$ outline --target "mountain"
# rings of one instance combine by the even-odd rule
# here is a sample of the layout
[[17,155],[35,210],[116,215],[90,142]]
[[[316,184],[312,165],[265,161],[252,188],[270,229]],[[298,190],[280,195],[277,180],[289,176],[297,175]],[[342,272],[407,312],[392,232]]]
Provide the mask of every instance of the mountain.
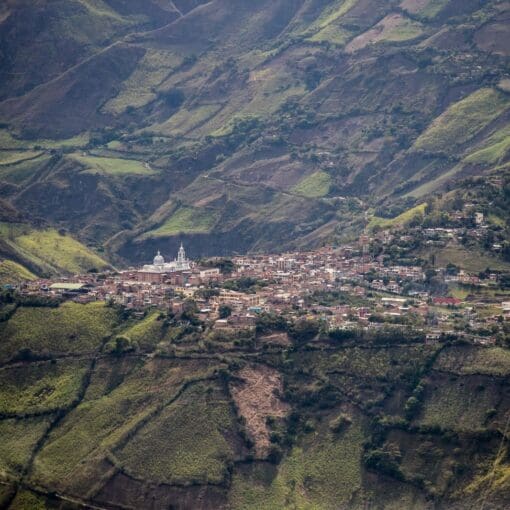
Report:
[[[0,509],[202,510],[317,509],[504,510],[510,503],[510,309],[510,0],[2,0],[0,10]],[[182,241],[200,269],[151,286],[147,274],[115,271],[151,261],[155,253],[174,254]],[[282,258],[262,257],[232,276],[233,254],[296,251]]]
[[111,261],[119,264],[148,260],[158,248],[171,254],[183,239],[195,256],[306,247],[352,238],[362,230],[373,211],[406,210],[453,189],[466,177],[490,175],[508,170],[510,140],[509,3],[502,1],[454,0],[288,0],[140,1],[86,0],[29,2],[10,0],[3,5],[0,18],[0,68],[4,77],[0,84],[0,174],[2,199],[34,225],[39,219],[58,229],[62,228],[92,248],[103,247]]

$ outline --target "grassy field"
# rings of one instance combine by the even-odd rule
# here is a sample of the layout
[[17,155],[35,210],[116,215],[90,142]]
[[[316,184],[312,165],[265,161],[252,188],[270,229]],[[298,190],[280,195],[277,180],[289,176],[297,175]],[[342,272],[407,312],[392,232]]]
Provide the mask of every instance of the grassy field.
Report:
[[147,164],[141,161],[130,159],[111,158],[91,156],[86,156],[75,154],[69,157],[86,166],[88,172],[119,176],[126,175],[151,175],[155,173]]
[[111,334],[117,320],[115,311],[107,307],[102,303],[93,303],[84,305],[68,302],[57,308],[18,308],[8,322],[0,324],[0,335],[3,340],[0,344],[0,360],[4,361],[12,357],[21,349],[29,349],[35,354],[84,353],[91,352],[100,346],[105,336]]
[[20,473],[26,465],[33,449],[39,440],[47,430],[50,423],[50,418],[46,417],[44,418],[35,418],[19,420],[13,419],[0,420],[0,436],[2,439],[0,442],[0,475],[4,475],[9,474],[16,475]]
[[455,178],[463,169],[463,164],[457,164],[452,168],[429,181],[424,183],[403,196],[412,197],[416,199],[423,197],[434,192],[438,190],[443,186],[445,186],[448,182],[452,182]]
[[150,314],[145,318],[122,332],[122,336],[127,336],[131,341],[135,342],[139,349],[145,352],[153,352],[160,345],[170,345],[175,339],[179,337],[183,327],[169,327],[165,325],[165,321],[161,316],[160,312],[155,312]]
[[485,464],[480,472],[471,483],[464,488],[463,495],[472,497],[482,493],[494,494],[499,495],[499,499],[501,503],[502,508],[506,506],[507,496],[510,489],[510,464],[508,461],[508,449],[503,447],[495,458],[493,462]]
[[421,204],[408,210],[396,217],[391,219],[374,216],[371,219],[368,226],[369,229],[373,230],[374,227],[389,228],[398,225],[404,225],[408,223],[417,216],[420,216],[424,214],[426,206],[426,204]]
[[296,82],[295,75],[289,70],[288,66],[272,62],[266,66],[258,68],[250,73],[250,77],[246,89],[246,100],[243,105],[241,110],[233,109],[230,112],[231,119],[235,116],[247,118],[251,117],[261,119],[266,118],[278,110],[282,104],[293,97],[301,97],[305,90],[304,84]]
[[339,21],[341,17],[342,17],[354,7],[359,0],[337,0],[332,6],[327,8],[314,24],[311,27],[311,29],[317,28],[322,29],[335,22]]
[[205,209],[201,209],[189,207],[181,207],[167,220],[160,227],[145,234],[146,237],[163,237],[177,235],[181,233],[206,233],[210,231],[217,221],[216,212]]
[[84,375],[89,365],[88,361],[70,361],[68,362],[33,364],[24,366],[7,368],[0,372],[0,413],[18,414],[57,410],[69,406],[77,396]]
[[423,33],[422,26],[418,23],[407,18],[402,18],[399,24],[383,32],[383,35],[380,40],[382,42],[400,42],[414,39],[418,37]]
[[31,159],[35,159],[43,153],[40,151],[26,151],[22,152],[14,151],[0,151],[0,166],[10,165],[22,162]]
[[172,399],[178,392],[185,380],[210,374],[214,367],[205,361],[190,362],[154,361],[144,362],[140,360],[132,362],[112,359],[108,359],[97,366],[84,400],[78,407],[69,414],[59,428],[52,433],[48,441],[36,460],[33,479],[45,483],[56,484],[60,487],[64,487],[72,483],[83,471],[88,464],[107,454],[136,426],[148,418],[154,410]]
[[232,507],[240,510],[284,508],[305,509],[327,509],[341,507],[347,504],[355,492],[360,490],[362,481],[361,464],[362,445],[364,436],[360,419],[356,415],[347,429],[340,434],[332,434],[328,428],[329,420],[324,420],[314,433],[305,435],[278,467],[274,477],[256,465],[245,473],[239,473],[234,476],[230,499]]
[[451,347],[441,353],[436,363],[437,369],[465,375],[482,374],[500,376],[510,376],[510,350],[499,347],[480,349],[469,347]]
[[325,172],[317,172],[306,177],[290,190],[293,192],[308,198],[317,198],[325,196],[329,193],[331,183],[331,176]]
[[83,133],[72,138],[60,140],[47,140],[43,139],[31,140],[26,140],[15,138],[7,129],[0,129],[0,150],[5,149],[23,149],[21,148],[30,149],[36,147],[42,147],[46,149],[65,147],[83,147],[88,143],[89,139],[88,133]]
[[30,261],[44,271],[58,273],[78,273],[85,272],[91,269],[102,269],[108,266],[106,262],[85,246],[68,235],[62,235],[55,229],[36,230],[26,225],[0,223],[0,236],[15,250],[24,258]]
[[[471,250],[468,250],[459,245],[452,244],[434,251],[435,258],[437,267],[445,267],[449,263],[457,265],[463,269],[472,272],[478,272],[483,271],[488,268],[495,270],[500,270],[504,271],[509,269],[510,265],[502,260],[494,258],[489,255]],[[425,251],[418,254],[424,258],[428,258],[429,253]]]
[[15,262],[8,260],[0,261],[0,285],[22,283],[20,282],[33,280],[37,277],[27,269],[21,265]]
[[476,430],[484,428],[486,418],[489,411],[497,407],[500,398],[496,383],[492,379],[469,376],[454,378],[447,375],[438,376],[434,375],[427,385],[426,394],[420,419],[418,424],[429,426],[439,426],[444,429],[459,430]]
[[351,35],[351,32],[334,23],[331,23],[320,30],[308,39],[312,42],[328,42],[339,46],[343,46],[347,42]]
[[169,483],[180,483],[195,481],[221,483],[226,475],[227,462],[233,461],[233,450],[225,438],[234,427],[235,420],[228,401],[222,391],[211,388],[213,392],[209,395],[204,386],[197,386],[188,390],[175,402],[164,410],[155,420],[152,420],[120,451],[114,453],[128,472],[133,473],[138,477]]
[[467,296],[471,293],[469,289],[465,287],[457,285],[449,285],[449,295],[458,299],[465,300]]
[[44,498],[34,493],[27,490],[20,489],[17,493],[16,496],[9,507],[10,510],[48,510],[48,507]]
[[152,125],[149,129],[159,134],[166,135],[181,136],[195,129],[200,125],[212,119],[221,109],[221,104],[208,104],[206,105],[200,105],[192,109],[183,108],[173,115],[166,121],[162,123]]
[[126,330],[124,330],[122,334],[138,344],[139,347],[143,350],[153,350],[162,339],[164,335],[163,321],[159,319],[160,313],[158,312],[153,312],[141,321]]
[[408,41],[419,37],[423,32],[423,28],[421,24],[399,14],[390,14],[384,18],[372,28],[354,38],[349,43],[345,49],[349,52],[354,52],[370,45],[384,43],[396,43]]
[[499,130],[485,141],[483,145],[484,147],[473,152],[464,158],[463,162],[469,164],[474,164],[497,165],[503,162],[504,158],[510,152],[510,126],[507,126],[503,129]]
[[15,149],[24,147],[24,143],[20,140],[15,138],[8,130],[4,129],[0,129],[0,149]]
[[15,163],[17,164],[0,165],[0,179],[15,184],[20,184],[24,181],[29,178],[51,159],[51,155],[43,153],[42,155],[34,159],[26,160]]
[[510,97],[496,90],[488,88],[482,88],[460,101],[449,107],[443,114],[436,118],[426,131],[417,139],[414,145],[414,149],[432,152],[439,152],[452,153],[460,145],[470,140],[485,127],[504,112],[510,105]]
[[139,63],[136,69],[128,79],[122,83],[122,88],[118,95],[106,103],[104,110],[116,114],[123,113],[129,107],[141,108],[158,97],[155,90],[168,75],[173,70],[181,63],[182,59],[172,51],[152,49],[148,49]]
[[417,15],[421,18],[426,19],[433,19],[449,2],[449,0],[427,0],[423,1],[417,0],[405,0],[401,3],[401,7],[409,12],[409,13]]
[[47,149],[68,148],[79,148],[84,147],[90,142],[90,138],[89,133],[85,132],[71,138],[59,140],[54,140],[42,139],[33,141],[34,145],[41,146]]

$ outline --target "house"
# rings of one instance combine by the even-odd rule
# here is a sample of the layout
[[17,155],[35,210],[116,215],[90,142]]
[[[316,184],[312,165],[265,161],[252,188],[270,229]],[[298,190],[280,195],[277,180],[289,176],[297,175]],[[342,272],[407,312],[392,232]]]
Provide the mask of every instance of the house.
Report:
[[59,282],[61,283],[54,283],[50,285],[49,290],[54,293],[61,295],[66,295],[70,296],[75,295],[88,293],[92,287],[92,286],[88,284],[81,283]]
[[404,298],[384,297],[380,300],[383,306],[392,307],[399,307],[403,306],[406,302],[407,300]]

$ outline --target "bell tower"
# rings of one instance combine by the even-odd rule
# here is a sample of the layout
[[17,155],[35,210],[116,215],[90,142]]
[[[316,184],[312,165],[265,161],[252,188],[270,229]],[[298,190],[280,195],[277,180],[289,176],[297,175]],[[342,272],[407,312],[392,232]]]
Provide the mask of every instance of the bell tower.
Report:
[[186,256],[185,251],[182,242],[179,250],[178,253],[177,262],[180,264],[178,265],[182,265],[186,263]]

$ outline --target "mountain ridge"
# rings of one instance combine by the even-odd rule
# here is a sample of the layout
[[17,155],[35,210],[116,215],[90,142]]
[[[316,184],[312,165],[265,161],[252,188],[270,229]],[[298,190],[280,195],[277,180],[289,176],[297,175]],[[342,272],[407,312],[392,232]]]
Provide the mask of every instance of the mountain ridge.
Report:
[[[40,147],[46,152],[56,151],[69,172],[63,181],[58,165],[38,179],[38,158],[22,172],[6,164],[3,176],[4,199],[29,216],[41,216],[57,228],[66,228],[86,243],[105,243],[118,263],[147,260],[156,243],[170,253],[183,238],[197,255],[226,254],[236,246],[243,251],[309,247],[350,238],[361,231],[369,210],[408,202],[410,207],[441,193],[467,176],[481,175],[508,164],[506,133],[509,116],[508,57],[510,53],[502,38],[510,8],[507,2],[410,1],[381,3],[370,0],[284,0],[258,3],[222,1],[165,3],[167,13],[179,11],[174,19],[165,18],[134,0],[121,11],[118,3],[95,0],[92,11],[111,15],[128,31],[113,41],[20,96],[0,101],[5,154],[17,146]],[[94,205],[78,219],[54,214],[40,199],[53,189],[72,188],[85,173],[97,176],[87,191],[87,200]],[[92,210],[101,204],[115,213],[109,226],[95,222]],[[66,194],[51,207],[68,211]],[[133,13],[144,13],[145,26],[140,21]],[[132,200],[118,201],[118,192]],[[13,12],[22,5],[12,1]],[[48,140],[51,136],[71,141]]]

